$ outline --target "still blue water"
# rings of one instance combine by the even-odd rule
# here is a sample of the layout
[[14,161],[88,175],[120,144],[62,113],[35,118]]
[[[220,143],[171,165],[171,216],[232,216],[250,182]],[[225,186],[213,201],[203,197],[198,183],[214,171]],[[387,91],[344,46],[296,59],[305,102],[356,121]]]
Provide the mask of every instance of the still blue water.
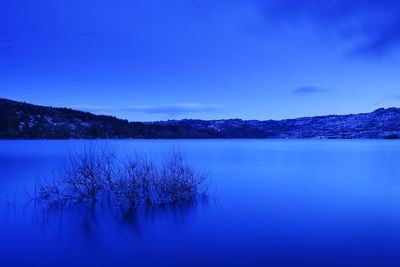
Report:
[[[286,266],[339,265],[362,266],[400,266],[400,142],[385,140],[150,140],[87,141],[77,140],[55,141],[41,140],[37,141],[0,141],[0,265],[133,265],[221,265],[225,264]],[[149,151],[156,157],[173,148],[179,148],[194,166],[210,171],[212,198],[189,206],[158,209],[142,209],[131,215],[119,216],[105,208],[94,212],[84,209],[69,209],[44,213],[29,203],[25,191],[31,192],[35,179],[49,176],[66,158],[69,150],[79,148],[91,143],[105,143],[111,143],[121,152],[134,150]]]

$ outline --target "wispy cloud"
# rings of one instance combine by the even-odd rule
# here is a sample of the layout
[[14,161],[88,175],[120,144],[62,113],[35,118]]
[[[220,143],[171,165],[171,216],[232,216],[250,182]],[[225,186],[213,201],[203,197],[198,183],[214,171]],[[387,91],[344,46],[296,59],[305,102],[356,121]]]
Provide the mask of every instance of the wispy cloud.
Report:
[[97,34],[95,33],[97,32],[91,31],[83,31],[85,32],[80,32],[77,34],[76,35],[77,38],[82,38],[89,37]]
[[386,98],[390,99],[394,99],[399,100],[400,98],[400,94],[398,93],[393,93],[386,96]]
[[8,45],[0,46],[0,50],[5,50],[12,49],[14,46],[10,44],[6,44]]
[[309,95],[313,94],[326,93],[330,92],[330,90],[325,88],[322,88],[314,86],[300,86],[302,87],[295,88],[292,92],[293,94],[300,95]]
[[214,112],[219,110],[223,107],[216,105],[207,105],[195,103],[180,103],[182,104],[162,105],[143,105],[128,107],[107,107],[99,106],[77,105],[71,107],[74,109],[82,110],[86,111],[99,113],[100,112],[108,112],[106,113],[115,112],[132,112],[136,113],[159,114],[164,114],[173,115],[194,113],[205,112]]
[[14,48],[14,46],[11,41],[7,33],[5,32],[0,32],[0,50],[6,50]]
[[396,0],[336,0],[332,1],[310,0],[301,0],[297,1],[287,0],[274,0],[268,1],[254,0],[259,4],[267,19],[273,19],[286,21],[297,26],[300,20],[311,22],[325,33],[330,32],[336,34],[350,45],[350,49],[345,54],[354,55],[385,56],[394,52],[400,52],[400,1]]

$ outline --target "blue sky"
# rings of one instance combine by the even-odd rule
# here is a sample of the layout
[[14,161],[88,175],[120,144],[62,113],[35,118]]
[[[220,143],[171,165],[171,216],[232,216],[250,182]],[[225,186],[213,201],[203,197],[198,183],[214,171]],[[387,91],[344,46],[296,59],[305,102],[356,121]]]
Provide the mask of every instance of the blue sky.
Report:
[[368,112],[380,107],[400,106],[400,2],[392,0],[337,1],[300,0],[296,1],[282,0],[199,0],[139,1],[135,0],[41,1],[0,1],[0,97],[44,105],[68,107],[140,121],[191,118],[208,119],[231,118],[254,119],[276,119],[328,114]]

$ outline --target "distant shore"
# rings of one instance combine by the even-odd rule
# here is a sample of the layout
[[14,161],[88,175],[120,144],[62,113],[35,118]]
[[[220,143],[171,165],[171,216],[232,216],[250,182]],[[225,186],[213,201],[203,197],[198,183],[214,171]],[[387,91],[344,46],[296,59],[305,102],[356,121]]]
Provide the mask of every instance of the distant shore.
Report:
[[153,122],[131,122],[111,116],[100,115],[64,108],[59,108],[40,106],[0,98],[0,139],[16,140],[21,139],[400,139],[400,108],[378,109],[370,113],[364,113],[344,115],[332,115],[280,120],[268,120],[264,121],[235,119],[219,120],[198,120],[190,119]]

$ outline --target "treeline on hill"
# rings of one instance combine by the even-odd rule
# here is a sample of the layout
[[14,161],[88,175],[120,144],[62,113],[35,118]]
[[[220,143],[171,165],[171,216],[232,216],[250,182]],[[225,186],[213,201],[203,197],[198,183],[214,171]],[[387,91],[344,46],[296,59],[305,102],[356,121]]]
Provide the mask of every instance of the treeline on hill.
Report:
[[195,137],[212,137],[211,135],[198,133],[184,127],[168,125],[148,124],[137,122],[130,122],[110,116],[96,115],[86,112],[78,111],[66,108],[57,108],[40,106],[4,99],[0,99],[0,139],[65,139],[76,138],[83,139],[106,138],[176,138],[188,136]]
[[281,120],[270,120],[266,121],[234,119],[220,120],[174,120],[146,123],[123,120],[111,116],[95,115],[90,113],[63,108],[44,107],[0,98],[0,139],[66,139],[75,138],[79,139],[114,138],[160,138],[164,139],[173,138],[276,138],[291,139],[295,138],[300,139],[310,138],[351,139],[381,138],[400,139],[400,108],[394,108],[378,109],[369,113],[365,113],[342,115],[331,115]]

